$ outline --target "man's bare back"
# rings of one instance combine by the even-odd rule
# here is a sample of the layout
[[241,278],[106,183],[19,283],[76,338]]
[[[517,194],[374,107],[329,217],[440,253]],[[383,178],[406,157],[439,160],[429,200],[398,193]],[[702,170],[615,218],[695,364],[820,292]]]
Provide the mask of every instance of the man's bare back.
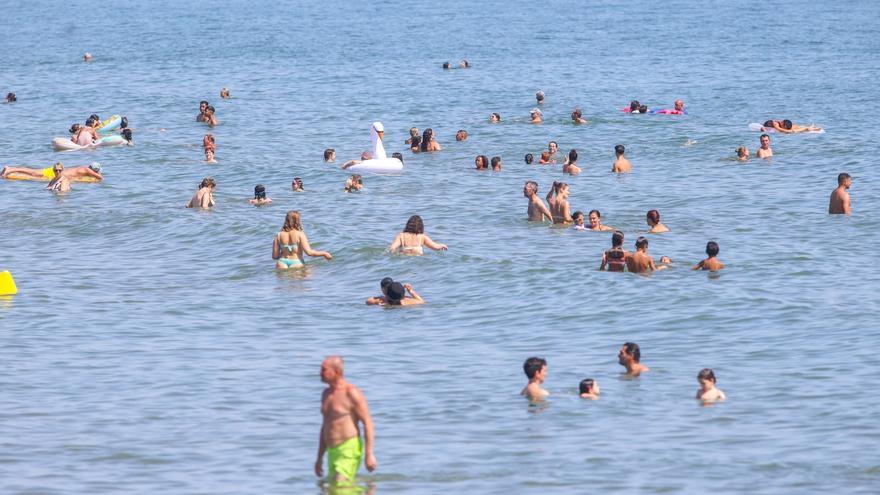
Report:
[[644,251],[637,251],[626,258],[627,270],[634,273],[641,273],[655,271],[656,267],[653,258]]
[[619,173],[627,173],[631,172],[631,164],[629,160],[622,156],[619,156],[615,161],[612,168],[612,172]]
[[851,214],[851,209],[850,196],[845,187],[841,185],[836,188],[832,193],[830,197],[829,208],[829,214]]

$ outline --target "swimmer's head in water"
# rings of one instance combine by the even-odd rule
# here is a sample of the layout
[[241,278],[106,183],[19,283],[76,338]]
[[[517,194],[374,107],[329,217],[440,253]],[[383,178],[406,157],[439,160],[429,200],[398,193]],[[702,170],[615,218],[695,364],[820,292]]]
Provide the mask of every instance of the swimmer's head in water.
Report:
[[83,60],[87,62],[91,61],[93,58],[92,54],[90,52],[86,52],[83,56]]
[[710,382],[714,384],[718,382],[717,381],[713,370],[708,368],[703,368],[698,374],[697,380],[701,382],[706,381]]
[[501,170],[502,160],[500,156],[493,156],[491,159],[490,163],[493,170]]
[[793,124],[791,120],[786,119],[782,121],[782,126],[784,129],[791,130],[793,126]]
[[572,214],[572,218],[576,225],[582,225],[584,222],[584,215],[582,211],[576,211]]
[[548,150],[551,154],[555,154],[557,152],[558,148],[558,143],[555,141],[550,141],[548,144]]
[[459,64],[460,68],[470,68],[471,66],[470,62],[466,59],[462,59]]
[[384,277],[380,282],[380,288],[383,294],[387,295],[387,291],[388,287],[395,281],[390,277]]
[[468,136],[467,130],[461,129],[457,131],[456,136],[456,141],[463,141],[467,140]]
[[648,239],[644,237],[640,237],[635,241],[635,246],[637,250],[645,249],[645,251],[648,247]]
[[587,394],[592,393],[595,381],[589,378],[581,381],[579,385],[579,394]]
[[411,127],[409,131],[411,137],[414,137],[419,135],[420,134],[419,129],[415,127]]
[[648,211],[646,215],[647,223],[652,226],[658,224],[660,221],[660,215],[658,210],[654,209]]
[[300,177],[295,177],[292,182],[291,184],[293,192],[294,191],[302,191],[303,189],[303,183]]
[[123,116],[121,119],[120,128],[124,129],[128,128],[128,124],[129,124],[128,120],[126,116]]
[[620,156],[624,155],[625,151],[625,146],[620,144],[619,144],[614,147],[616,156]]
[[641,106],[640,102],[638,100],[634,100],[630,102],[630,111],[632,112],[638,112]]
[[62,163],[60,162],[56,162],[53,166],[53,172],[57,175],[61,173],[63,171],[64,167]]
[[91,118],[94,122],[99,123],[100,123],[100,117],[96,114],[91,114],[89,117],[90,120]]
[[545,98],[545,95],[543,91],[541,90],[540,90],[536,92],[536,101],[539,103],[543,103]]
[[533,194],[538,192],[539,188],[537,182],[533,181],[526,181],[524,187],[524,192],[527,193],[531,193]]
[[101,173],[102,168],[101,164],[98,162],[93,162],[88,165],[88,168],[97,173]]
[[493,112],[490,116],[490,121],[492,122],[496,122],[496,123],[501,121],[501,117],[499,113],[495,112]]
[[292,210],[287,212],[282,230],[289,232],[294,230],[301,231],[303,230],[301,222],[301,218],[300,211]]
[[547,362],[545,359],[536,357],[530,357],[524,362],[523,366],[524,372],[529,380],[533,379],[537,375],[546,368]]
[[678,111],[682,111],[684,108],[684,104],[683,100],[679,99],[676,99],[674,103],[674,109]]
[[412,215],[408,220],[405,226],[404,231],[405,233],[420,234],[424,234],[424,227],[422,219],[419,215]]
[[530,114],[534,119],[537,115],[537,117],[541,117],[543,115],[541,110],[537,108],[533,108],[530,112]]
[[623,244],[624,240],[624,236],[623,232],[619,231],[615,231],[612,235],[612,247],[621,247]]
[[772,120],[768,120],[763,123],[763,127],[766,128],[773,128],[774,126],[774,121]]
[[572,164],[576,162],[578,158],[578,154],[576,150],[577,149],[571,149],[568,154],[568,159],[570,164]]
[[199,104],[199,108],[202,113],[204,113],[204,110],[209,106],[209,102],[206,100],[202,100]]
[[329,148],[324,150],[324,154],[323,154],[325,162],[329,162],[335,160],[335,149],[331,148]]
[[575,108],[571,115],[572,119],[574,120],[582,118],[582,110],[579,108]]
[[399,282],[394,281],[390,283],[387,288],[386,292],[386,296],[390,305],[399,305],[405,296],[405,287]]
[[70,127],[69,132],[72,134],[78,132],[81,127],[81,125],[77,123],[75,123]]
[[209,105],[208,105],[205,110],[205,114],[209,116],[214,114],[215,113],[215,109],[213,106]]
[[123,129],[121,134],[124,139],[128,142],[130,143],[131,142],[133,137],[132,134],[132,129],[128,128],[124,129]]
[[402,153],[398,152],[393,152],[392,154],[392,158],[395,158],[399,160],[403,165],[403,157]]
[[636,363],[640,362],[640,349],[637,343],[627,342],[623,344],[623,345],[619,353],[619,362],[625,357],[630,358]]
[[9,103],[17,101],[17,98],[15,94],[16,93],[10,92],[6,95],[6,99],[7,103]]
[[717,256],[720,250],[719,244],[713,241],[709,241],[707,244],[706,249],[706,254],[711,257]]
[[550,153],[547,151],[545,151],[541,153],[541,160],[545,162],[550,160]]
[[442,66],[444,70],[445,69],[450,69],[451,67],[451,66],[450,62],[444,62]]
[[763,148],[765,146],[769,148],[770,142],[770,138],[768,134],[762,134],[760,137],[760,142]]
[[266,199],[266,191],[265,187],[261,184],[259,184],[255,186],[254,191],[254,199],[260,200],[262,199]]
[[526,164],[532,164],[534,160],[534,155],[531,153],[527,153],[524,158]]
[[639,108],[639,113],[644,114],[648,112],[648,107],[645,105],[641,105]]
[[86,127],[93,127],[96,125],[97,121],[90,117],[85,122]]
[[852,178],[850,174],[846,173],[841,173],[838,175],[837,182],[838,180],[838,185],[845,185],[852,182]]
[[749,151],[747,150],[749,149],[744,146],[740,146],[735,149],[736,153],[739,158],[744,158],[749,156]]
[[200,189],[208,187],[212,189],[216,187],[216,183],[214,179],[211,177],[205,177],[201,182],[199,186],[199,190]]
[[372,156],[370,151],[363,151],[361,155],[361,160],[363,161],[372,159]]
[[422,139],[422,137],[417,135],[418,136],[413,136],[411,144],[411,150],[415,152],[420,151],[421,147]]

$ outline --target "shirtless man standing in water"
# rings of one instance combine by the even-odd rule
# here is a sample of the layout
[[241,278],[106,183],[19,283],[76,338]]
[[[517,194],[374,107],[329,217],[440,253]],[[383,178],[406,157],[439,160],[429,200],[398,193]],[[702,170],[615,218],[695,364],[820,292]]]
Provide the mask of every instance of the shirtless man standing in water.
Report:
[[831,194],[829,205],[829,214],[851,214],[851,204],[848,190],[851,186],[852,182],[852,177],[847,173],[842,173],[838,175],[838,186]]
[[[314,469],[318,477],[323,476],[323,453],[328,452],[328,480],[332,483],[353,483],[363,456],[365,452],[365,465],[370,472],[375,470],[377,463],[373,453],[374,435],[374,428],[365,397],[358,388],[344,379],[344,366],[342,358],[338,356],[329,356],[322,362],[320,375],[322,381],[328,385],[322,395],[321,410],[323,417],[316,463]],[[364,441],[360,436],[359,422],[364,424]]]
[[527,211],[529,221],[552,221],[552,216],[549,209],[537,194],[538,190],[538,184],[533,181],[526,181],[523,191],[523,195],[530,200]]
[[636,252],[626,258],[627,271],[634,273],[642,273],[655,271],[659,269],[666,269],[665,265],[657,268],[652,257],[647,253],[648,247],[648,240],[644,237],[639,237],[635,244]]

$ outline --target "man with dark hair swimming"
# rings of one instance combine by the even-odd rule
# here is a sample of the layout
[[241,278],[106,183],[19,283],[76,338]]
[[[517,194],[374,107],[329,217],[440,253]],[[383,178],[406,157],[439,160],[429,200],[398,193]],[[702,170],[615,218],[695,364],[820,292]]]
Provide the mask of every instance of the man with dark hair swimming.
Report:
[[541,400],[549,395],[548,391],[541,387],[546,378],[547,372],[547,363],[545,359],[534,357],[530,357],[524,362],[523,366],[524,372],[528,379],[528,384],[520,393],[531,401]]
[[651,370],[640,363],[640,349],[637,343],[629,342],[625,342],[622,346],[619,352],[618,359],[619,364],[625,367],[627,376],[636,377],[642,373]]

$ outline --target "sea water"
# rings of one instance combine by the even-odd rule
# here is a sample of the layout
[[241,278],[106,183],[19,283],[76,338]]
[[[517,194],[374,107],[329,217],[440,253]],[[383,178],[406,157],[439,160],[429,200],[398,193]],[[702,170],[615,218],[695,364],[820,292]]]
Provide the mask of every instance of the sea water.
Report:
[[[19,102],[0,106],[1,163],[42,167],[102,162],[106,179],[101,185],[77,184],[67,196],[53,196],[38,182],[0,181],[0,270],[11,270],[21,292],[0,300],[0,493],[102,493],[320,493],[313,470],[321,421],[319,365],[326,354],[344,355],[347,377],[365,392],[376,426],[377,472],[361,476],[378,493],[876,493],[880,480],[877,386],[878,239],[876,79],[880,70],[880,4],[873,2],[434,2],[148,2],[74,7],[42,0],[4,5],[0,41],[0,93],[17,92]],[[522,185],[535,179],[543,196],[556,179],[570,183],[572,210],[601,210],[604,223],[625,231],[628,250],[645,229],[645,211],[658,208],[671,233],[649,236],[651,255],[672,257],[673,268],[648,277],[596,271],[611,235],[526,223]],[[135,147],[55,154],[49,142],[92,113],[128,116]],[[406,171],[399,177],[365,176],[364,192],[346,195],[340,163],[370,148],[369,125],[378,120],[385,124],[387,152],[403,151]],[[278,273],[271,258],[272,241],[291,209],[300,210],[312,247],[332,252],[334,260],[308,259],[306,272]],[[759,135],[747,126],[773,117],[822,125],[826,134],[772,135],[775,158],[739,163],[730,158],[739,144],[756,150]],[[413,213],[423,216],[427,233],[450,250],[417,257],[390,256],[385,249]],[[428,304],[392,311],[363,305],[385,275],[412,284]],[[548,359],[550,400],[535,408],[517,394],[526,382],[521,363],[531,355]],[[525,165],[522,155],[539,152],[557,140],[561,156],[576,148],[583,174],[568,178],[556,166]],[[853,216],[827,216],[827,201],[840,171],[852,174]],[[699,369],[713,367],[728,401],[706,408],[694,400]],[[626,341],[638,342],[649,374],[624,380],[615,356]],[[412,155],[404,143],[410,127],[433,128],[444,151]],[[183,209],[202,177],[215,177],[217,206],[209,212]],[[654,108],[671,107],[677,97],[685,101],[689,116],[629,115],[619,111],[635,98]],[[691,271],[710,239],[719,242],[726,269],[717,275]],[[634,172],[621,177],[610,173],[614,144],[625,144]],[[212,130],[194,120],[202,98],[216,107],[220,125]],[[603,395],[597,402],[578,399],[577,384],[587,376],[599,381]],[[501,173],[473,171],[477,154],[503,157]],[[207,131],[216,135],[218,164],[205,164],[200,142]],[[543,125],[527,123],[538,89],[547,93]],[[246,203],[260,182],[274,204],[258,209]],[[569,113],[580,106],[589,125],[572,126]],[[474,67],[444,71],[440,65],[463,58]],[[322,163],[322,150],[336,148],[337,164]],[[289,190],[294,176],[303,178],[305,193]],[[453,141],[458,128],[470,132],[467,142]],[[491,112],[502,114],[502,124],[488,123]],[[232,99],[219,99],[220,87],[229,87]]]

